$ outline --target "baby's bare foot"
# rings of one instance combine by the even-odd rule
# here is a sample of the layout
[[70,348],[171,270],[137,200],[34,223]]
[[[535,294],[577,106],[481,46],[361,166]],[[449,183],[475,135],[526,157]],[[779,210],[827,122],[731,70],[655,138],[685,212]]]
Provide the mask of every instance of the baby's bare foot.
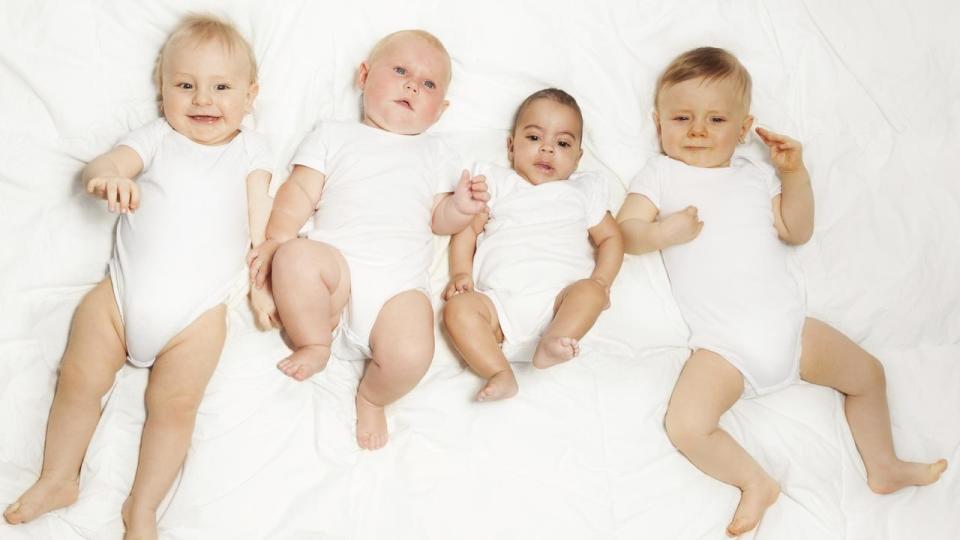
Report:
[[540,340],[533,358],[533,365],[537,368],[548,368],[560,363],[565,362],[578,355],[580,351],[580,347],[577,339],[566,337],[545,337]]
[[78,485],[76,479],[62,480],[46,479],[42,477],[3,512],[4,518],[10,524],[18,524],[28,522],[39,516],[51,511],[67,506],[75,502],[78,496]]
[[868,471],[868,484],[871,490],[880,494],[888,494],[909,486],[920,486],[932,484],[938,480],[947,467],[947,460],[941,459],[933,463],[923,463],[907,462],[898,460],[889,466],[875,468],[873,471]]
[[121,514],[125,529],[123,540],[158,540],[158,531],[156,523],[156,511],[148,508],[141,508],[134,504],[132,497],[128,497],[124,503],[121,510]]
[[510,398],[516,395],[518,391],[518,385],[516,379],[510,367],[494,374],[487,382],[484,387],[480,390],[476,396],[476,401],[492,401]]
[[375,450],[382,448],[387,442],[388,436],[384,407],[375,405],[362,396],[358,390],[356,398],[357,420],[356,436],[358,444],[362,449]]
[[731,537],[739,536],[755,528],[759,523],[766,509],[776,501],[780,493],[779,484],[768,476],[759,482],[745,487],[742,491],[740,502],[733,518],[726,530],[726,534]]
[[326,367],[331,353],[329,345],[308,345],[299,348],[289,356],[278,363],[277,366],[283,373],[298,381],[302,381],[321,371]]

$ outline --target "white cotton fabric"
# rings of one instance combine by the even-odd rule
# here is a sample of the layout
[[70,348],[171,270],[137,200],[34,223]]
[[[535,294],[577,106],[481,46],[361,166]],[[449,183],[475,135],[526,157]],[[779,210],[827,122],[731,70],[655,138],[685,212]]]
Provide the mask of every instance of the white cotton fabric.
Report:
[[719,354],[740,370],[746,381],[745,396],[768,394],[797,380],[801,336],[805,315],[805,301],[799,269],[789,247],[780,240],[774,224],[772,199],[780,193],[780,183],[772,167],[742,156],[734,156],[729,167],[707,168],[693,167],[664,155],[653,159],[630,183],[630,192],[646,196],[658,209],[660,219],[694,205],[704,225],[699,235],[690,242],[669,247],[661,251],[674,295],[690,330],[689,347],[694,350],[706,349]]
[[123,320],[129,362],[139,366],[150,366],[164,346],[201,314],[221,303],[230,304],[243,297],[247,280],[245,257],[250,243],[246,175],[257,169],[269,170],[271,162],[265,139],[256,133],[241,131],[228,144],[213,146],[197,144],[175,130],[161,117],[128,134],[119,144],[130,147],[141,157],[144,167],[136,181],[140,188],[141,204],[135,212],[122,215],[117,223],[115,248],[109,264],[109,272],[116,301]]
[[474,262],[475,288],[490,297],[496,308],[504,338],[504,348],[522,345],[538,339],[552,318],[556,296],[565,287],[577,280],[590,277],[595,265],[595,250],[590,240],[588,230],[601,222],[608,211],[608,182],[600,173],[588,172],[575,173],[568,179],[533,185],[511,169],[491,164],[482,163],[475,166],[473,173],[485,175],[490,195],[489,219],[478,238]]
[[429,134],[400,135],[357,122],[322,122],[302,141],[291,163],[309,167],[326,175],[323,191],[307,238],[331,244],[344,255],[350,269],[351,295],[339,328],[334,350],[338,355],[359,359],[370,357],[369,341],[372,328],[383,305],[394,296],[407,290],[419,290],[430,296],[429,271],[433,257],[432,208],[435,195],[453,191],[459,178],[459,161],[455,153],[437,138]]

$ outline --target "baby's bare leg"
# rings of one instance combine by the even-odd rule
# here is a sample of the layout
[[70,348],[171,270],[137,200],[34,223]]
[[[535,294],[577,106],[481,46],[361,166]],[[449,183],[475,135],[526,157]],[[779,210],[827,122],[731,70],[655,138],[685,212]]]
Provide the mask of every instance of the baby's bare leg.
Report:
[[329,358],[333,331],[347,302],[350,288],[350,278],[347,264],[340,252],[328,244],[304,239],[294,239],[283,244],[275,254],[272,272],[272,283],[274,298],[283,327],[295,349],[292,354],[278,363],[278,368],[287,375],[300,382],[325,368]]
[[694,352],[687,361],[673,391],[665,418],[665,427],[670,440],[694,465],[707,474],[721,481],[739,487],[742,492],[740,503],[727,530],[729,537],[742,534],[756,527],[767,508],[775,502],[779,494],[779,486],[743,448],[727,433],[718,427],[719,417],[739,399],[743,391],[743,378],[739,371],[722,357],[712,352],[701,349]]
[[160,352],[151,371],[145,395],[147,414],[142,436],[138,467],[130,494],[123,506],[122,513],[126,530],[125,539],[157,538],[156,516],[157,508],[170,488],[184,460],[192,438],[198,407],[221,354],[226,332],[225,323],[226,307],[220,305],[204,313],[179,334]]
[[607,304],[607,296],[603,287],[594,280],[579,280],[560,292],[556,301],[554,317],[541,338],[533,358],[533,365],[538,368],[547,368],[571,359],[579,353],[579,341],[592,327]]
[[457,351],[470,367],[487,381],[483,388],[476,394],[477,401],[491,401],[513,397],[517,393],[518,387],[516,379],[510,366],[499,345],[503,338],[495,307],[492,302],[486,295],[473,291],[468,291],[454,296],[444,305],[443,314],[444,323]]
[[802,335],[801,377],[808,382],[834,388],[845,394],[845,411],[854,439],[867,471],[869,488],[878,493],[891,493],[910,485],[925,485],[935,482],[946,468],[947,462],[941,459],[933,463],[916,463],[899,460],[894,451],[886,393],[884,370],[880,362],[837,330],[818,320],[807,318]]
[[432,306],[424,293],[414,290],[408,290],[393,297],[383,306],[372,329],[370,341],[373,358],[368,363],[359,385],[356,398],[357,416],[357,440],[360,447],[366,449],[378,449],[386,444],[388,437],[384,407],[408,393],[420,380],[426,372],[432,360],[434,351],[434,320]]
[[16,524],[26,522],[49,511],[72,504],[78,496],[78,479],[82,461],[101,414],[101,399],[112,385],[117,371],[123,366],[126,356],[122,325],[109,278],[105,278],[85,296],[74,315],[68,341],[61,365],[59,378],[47,425],[43,462],[40,479],[3,512],[7,523]]

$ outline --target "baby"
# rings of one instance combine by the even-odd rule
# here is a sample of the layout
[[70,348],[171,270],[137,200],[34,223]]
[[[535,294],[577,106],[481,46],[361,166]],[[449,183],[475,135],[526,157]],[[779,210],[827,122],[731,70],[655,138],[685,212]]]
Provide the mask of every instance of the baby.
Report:
[[844,392],[846,416],[867,471],[869,488],[878,493],[890,493],[907,486],[935,483],[947,466],[943,459],[931,464],[900,461],[894,452],[882,364],[846,337],[820,320],[805,318],[804,289],[789,246],[803,244],[812,236],[814,207],[810,178],[802,159],[801,143],[759,127],[755,131],[768,147],[774,168],[733,153],[749,133],[753,120],[749,113],[752,79],[733,54],[718,48],[698,48],[682,54],[667,67],[656,84],[654,119],[664,155],[652,159],[631,183],[628,196],[618,216],[629,254],[661,250],[676,300],[689,327],[691,353],[674,388],[665,417],[665,428],[672,443],[700,470],[743,491],[740,502],[726,531],[731,537],[752,530],[779,495],[779,484],[732,438],[718,426],[718,420],[738,399],[772,393],[800,379]]
[[601,175],[574,172],[582,155],[582,115],[576,100],[562,90],[550,88],[536,92],[524,100],[516,112],[507,145],[511,169],[490,165],[478,167],[489,185],[489,214],[478,214],[471,225],[452,238],[450,249],[450,282],[445,291],[444,321],[453,343],[470,367],[487,381],[475,398],[480,401],[506,399],[518,393],[517,381],[500,346],[537,342],[532,365],[542,369],[569,360],[579,353],[579,342],[609,303],[610,287],[621,266],[624,253],[620,231],[607,209],[607,183]]
[[[250,254],[250,270],[258,287],[270,276],[278,313],[294,351],[277,365],[285,374],[301,381],[325,368],[333,346],[340,359],[371,359],[359,384],[356,397],[358,445],[365,449],[380,449],[389,438],[383,407],[409,392],[425,374],[434,354],[434,317],[429,294],[429,269],[432,259],[433,232],[442,235],[460,232],[485,205],[486,189],[483,179],[471,179],[465,170],[457,183],[458,164],[455,156],[438,138],[422,133],[435,123],[449,104],[444,98],[451,79],[451,61],[440,40],[425,31],[413,30],[393,33],[379,41],[358,69],[356,85],[362,92],[362,122],[322,122],[301,144],[292,161],[293,170],[276,195],[265,242]],[[312,214],[314,226],[307,239],[297,238],[298,232]]]
[[[41,477],[3,513],[8,522],[16,525],[77,500],[79,472],[84,455],[99,420],[101,400],[127,359],[137,367],[152,367],[145,398],[147,411],[135,480],[121,511],[128,538],[157,538],[156,511],[172,483],[190,445],[198,407],[224,345],[227,306],[244,295],[247,278],[245,256],[253,241],[261,240],[269,209],[270,158],[264,138],[239,127],[258,92],[256,65],[251,48],[237,30],[225,22],[206,16],[188,16],[175,28],[159,53],[154,76],[164,116],[127,135],[115,148],[91,161],[81,174],[88,192],[106,200],[110,212],[120,212],[109,274],[85,296],[74,316],[48,421]],[[269,295],[254,290],[253,303],[262,314],[272,311]]]

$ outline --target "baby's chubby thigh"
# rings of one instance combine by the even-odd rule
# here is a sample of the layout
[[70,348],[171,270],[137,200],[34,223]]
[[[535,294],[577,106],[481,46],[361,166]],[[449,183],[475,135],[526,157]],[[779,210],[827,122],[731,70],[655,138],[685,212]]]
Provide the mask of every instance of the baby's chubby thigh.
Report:
[[412,387],[426,372],[432,361],[434,350],[434,330],[435,324],[432,304],[424,291],[417,289],[410,289],[401,292],[388,299],[378,313],[370,335],[370,343],[373,359],[380,369],[397,377],[397,381],[404,380]]

